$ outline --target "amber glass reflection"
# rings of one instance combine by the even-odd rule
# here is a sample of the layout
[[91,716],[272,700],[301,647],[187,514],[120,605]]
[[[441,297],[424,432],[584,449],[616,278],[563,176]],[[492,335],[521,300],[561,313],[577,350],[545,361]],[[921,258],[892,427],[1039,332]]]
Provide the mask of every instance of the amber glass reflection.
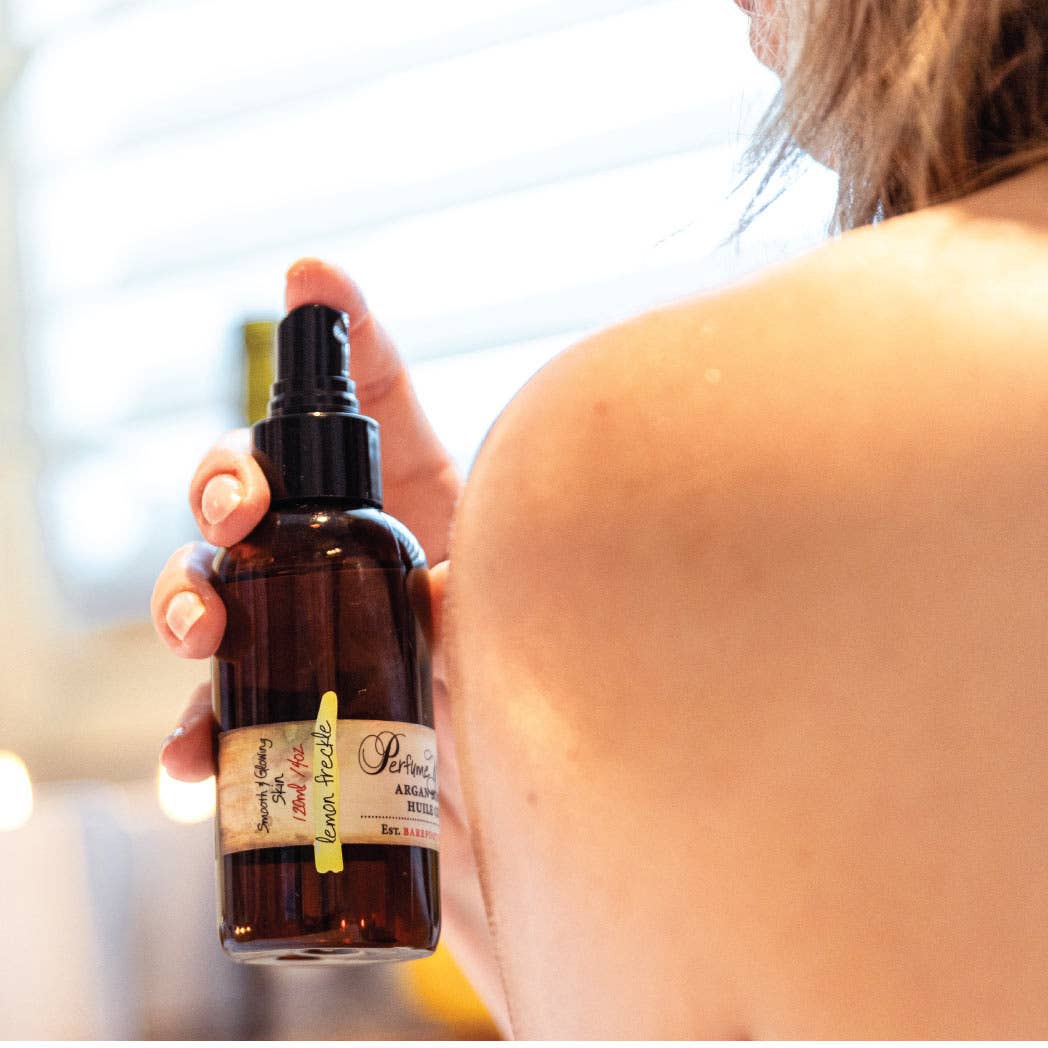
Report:
[[[215,704],[221,730],[316,718],[320,695],[329,689],[338,693],[339,719],[380,719],[433,725],[428,642],[428,586],[419,584],[426,564],[417,542],[396,520],[378,511],[313,502],[273,510],[244,543],[216,555],[213,582],[227,609],[227,630],[212,667]],[[269,848],[219,857],[220,936],[225,949],[241,960],[351,961],[419,957],[435,949],[440,925],[437,854],[417,846],[343,845],[344,872],[317,874],[312,846]]]

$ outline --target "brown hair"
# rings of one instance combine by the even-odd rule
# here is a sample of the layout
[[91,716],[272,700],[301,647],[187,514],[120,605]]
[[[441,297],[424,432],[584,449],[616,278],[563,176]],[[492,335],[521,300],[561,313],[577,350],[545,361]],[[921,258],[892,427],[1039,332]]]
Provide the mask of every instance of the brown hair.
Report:
[[760,124],[744,161],[750,177],[764,167],[755,195],[742,219],[742,229],[771,202],[767,197],[806,152],[839,172],[841,185],[830,231],[839,232],[965,195],[1048,159],[1048,0],[784,0],[781,89]]

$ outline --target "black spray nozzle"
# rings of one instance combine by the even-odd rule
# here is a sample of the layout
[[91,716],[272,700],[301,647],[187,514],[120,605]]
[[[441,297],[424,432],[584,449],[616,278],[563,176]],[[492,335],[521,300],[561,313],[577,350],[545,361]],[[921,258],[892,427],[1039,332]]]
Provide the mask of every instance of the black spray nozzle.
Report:
[[279,323],[276,373],[268,409],[269,417],[312,412],[357,413],[359,406],[355,394],[355,385],[349,377],[349,360],[348,315],[323,305],[302,305],[291,312]]
[[252,427],[255,456],[267,478],[273,503],[331,498],[381,509],[381,483],[378,423],[359,413],[354,384],[349,377],[348,317],[342,312],[320,305],[304,305],[290,312],[279,324],[277,366],[267,416]]

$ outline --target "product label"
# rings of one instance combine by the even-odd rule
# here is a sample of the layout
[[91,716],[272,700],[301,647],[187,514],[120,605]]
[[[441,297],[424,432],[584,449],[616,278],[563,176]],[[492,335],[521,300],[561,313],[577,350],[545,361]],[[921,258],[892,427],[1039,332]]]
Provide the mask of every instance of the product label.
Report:
[[433,729],[411,723],[373,720],[336,720],[337,697],[329,691],[321,699],[316,720],[258,725],[222,733],[219,737],[218,816],[221,854],[292,845],[313,845],[317,872],[342,871],[342,843],[409,845],[439,850],[439,809],[436,766],[436,741]]
[[323,695],[313,733],[314,745],[314,782],[313,789],[315,866],[318,872],[342,872],[343,868],[338,816],[339,806],[339,782],[337,748],[337,695],[330,691]]

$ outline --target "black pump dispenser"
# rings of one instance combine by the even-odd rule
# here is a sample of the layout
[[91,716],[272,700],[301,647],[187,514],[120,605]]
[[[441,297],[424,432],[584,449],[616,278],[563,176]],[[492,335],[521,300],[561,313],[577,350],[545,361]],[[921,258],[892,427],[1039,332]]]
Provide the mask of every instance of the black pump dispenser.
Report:
[[254,455],[266,475],[273,504],[322,499],[348,501],[381,509],[382,503],[378,422],[360,414],[354,384],[349,375],[349,326],[347,314],[321,305],[303,305],[290,312],[279,324],[276,374],[266,417],[252,427]]

